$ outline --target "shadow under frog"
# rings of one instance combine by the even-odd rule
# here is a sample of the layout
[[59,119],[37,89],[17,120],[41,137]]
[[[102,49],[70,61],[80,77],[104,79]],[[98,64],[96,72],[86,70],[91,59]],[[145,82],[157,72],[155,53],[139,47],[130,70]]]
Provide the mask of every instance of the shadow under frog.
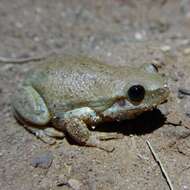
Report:
[[158,129],[164,125],[167,118],[162,114],[160,110],[155,108],[151,111],[148,111],[142,114],[136,118],[134,119],[129,120],[125,120],[118,122],[107,122],[103,124],[97,125],[97,126],[94,130],[96,131],[109,133],[110,131],[111,133],[114,132],[119,133],[125,135],[135,135],[139,136],[151,133],[155,130]]

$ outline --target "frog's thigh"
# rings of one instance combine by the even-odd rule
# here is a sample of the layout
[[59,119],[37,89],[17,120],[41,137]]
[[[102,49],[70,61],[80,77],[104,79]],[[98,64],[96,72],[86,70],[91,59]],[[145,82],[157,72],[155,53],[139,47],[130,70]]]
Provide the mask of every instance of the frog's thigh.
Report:
[[15,115],[20,121],[25,123],[26,122],[36,125],[41,126],[45,125],[49,122],[50,118],[50,115],[47,107],[43,99],[37,91],[31,86],[26,86],[19,88],[16,93],[12,98],[12,105],[13,111]]
[[81,120],[77,118],[73,118],[71,119],[63,121],[65,122],[65,124],[66,130],[71,138],[76,142],[81,145],[93,147],[96,147],[104,150],[109,152],[114,150],[113,149],[112,147],[106,147],[102,144],[101,144],[99,139],[90,131],[89,130],[84,122],[84,121]]

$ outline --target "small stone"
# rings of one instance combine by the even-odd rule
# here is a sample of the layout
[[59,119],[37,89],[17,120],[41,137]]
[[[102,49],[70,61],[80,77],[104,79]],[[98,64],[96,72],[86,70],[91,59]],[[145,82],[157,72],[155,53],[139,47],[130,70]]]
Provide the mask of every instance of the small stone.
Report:
[[190,48],[185,48],[183,52],[184,52],[184,55],[190,55]]
[[[6,64],[1,67],[1,71],[11,71],[13,67],[13,64]],[[4,57],[0,57],[0,59],[2,58]]]
[[185,186],[184,184],[183,189],[186,190],[190,189],[186,184]]
[[171,50],[171,47],[167,45],[165,45],[160,48],[163,52],[167,52]]
[[22,28],[23,26],[23,24],[19,22],[16,22],[15,25],[17,28]]
[[80,188],[82,184],[81,182],[75,179],[69,179],[68,181],[68,185],[74,190],[80,190]]
[[110,52],[108,52],[107,55],[109,57],[113,54]]
[[176,72],[172,72],[170,73],[170,77],[173,81],[177,82],[179,79],[179,78]]
[[180,45],[189,45],[190,44],[190,40],[188,39],[184,39],[180,41],[179,44]]
[[32,39],[36,42],[39,42],[40,40],[41,39],[37,36],[36,36]]
[[145,32],[136,32],[135,35],[135,39],[138,40],[143,40],[146,34]]
[[59,178],[56,180],[56,186],[60,186],[59,187],[61,186],[68,185],[68,183],[65,175],[61,175],[57,177]]
[[47,152],[45,153],[44,153],[35,157],[31,162],[31,165],[36,168],[38,167],[44,169],[48,169],[51,165],[53,160],[53,156],[51,152]]

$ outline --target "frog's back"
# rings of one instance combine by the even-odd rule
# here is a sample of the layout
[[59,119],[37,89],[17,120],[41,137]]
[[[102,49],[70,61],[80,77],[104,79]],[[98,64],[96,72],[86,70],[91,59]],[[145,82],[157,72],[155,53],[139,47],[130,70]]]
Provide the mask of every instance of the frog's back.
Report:
[[[107,65],[90,58],[84,57],[75,57],[67,56],[65,57],[53,57],[45,61],[45,63],[33,74],[29,80],[32,85],[40,94],[45,100],[49,107],[52,107],[52,110],[59,109],[64,111],[78,107],[91,106],[97,106],[96,103],[104,102],[106,105],[110,100],[115,98],[114,81],[117,77],[117,73],[113,66]],[[119,74],[118,79],[119,81]]]

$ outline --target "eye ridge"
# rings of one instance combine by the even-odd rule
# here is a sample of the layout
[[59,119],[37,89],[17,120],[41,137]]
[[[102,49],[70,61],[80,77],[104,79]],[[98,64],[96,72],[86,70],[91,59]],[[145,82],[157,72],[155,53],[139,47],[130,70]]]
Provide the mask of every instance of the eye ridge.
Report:
[[154,64],[153,63],[151,64],[155,71],[158,72],[158,67]]
[[133,101],[138,102],[143,100],[145,95],[145,90],[143,86],[141,85],[135,85],[131,86],[128,90],[128,96],[132,102]]

